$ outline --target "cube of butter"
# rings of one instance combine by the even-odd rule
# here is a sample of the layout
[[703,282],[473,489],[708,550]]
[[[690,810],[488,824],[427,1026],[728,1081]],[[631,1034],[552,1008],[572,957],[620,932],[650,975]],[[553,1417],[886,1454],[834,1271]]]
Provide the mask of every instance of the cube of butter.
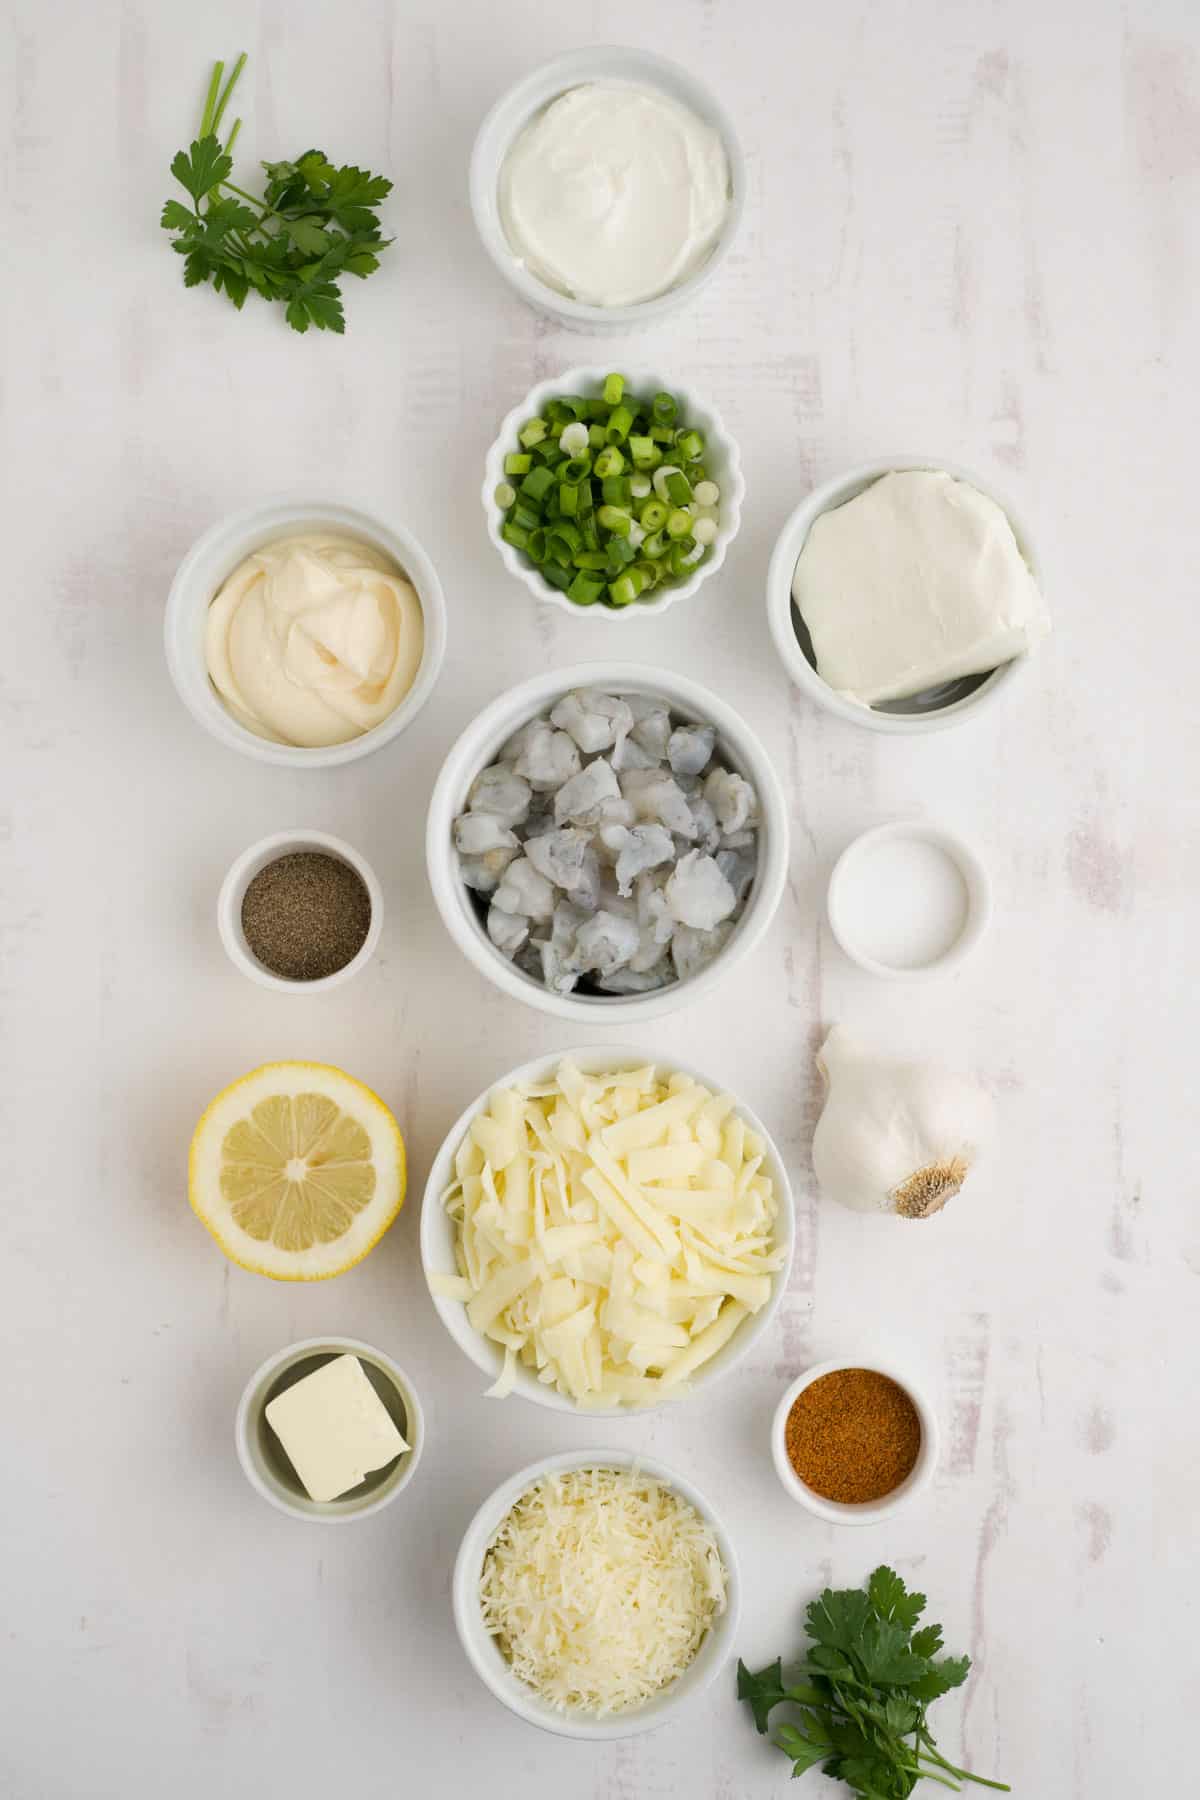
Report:
[[264,1413],[311,1499],[317,1502],[331,1501],[359,1485],[369,1472],[384,1467],[409,1448],[354,1354],[342,1354],[320,1367],[271,1400]]

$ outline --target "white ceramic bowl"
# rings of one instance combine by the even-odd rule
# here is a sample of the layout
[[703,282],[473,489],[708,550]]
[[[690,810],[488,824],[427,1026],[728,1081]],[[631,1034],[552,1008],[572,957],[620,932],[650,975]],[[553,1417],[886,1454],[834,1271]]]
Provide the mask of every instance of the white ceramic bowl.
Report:
[[[369,754],[398,737],[418,715],[434,690],[446,647],[447,623],[445,600],[435,569],[417,540],[403,527],[346,507],[317,500],[281,500],[249,508],[221,519],[195,542],[179,566],[168,596],[164,627],[166,658],[172,679],[187,710],[217,741],[257,761],[298,769],[337,767]],[[421,603],[424,625],[424,651],[413,686],[392,713],[376,727],[345,743],[316,749],[280,744],[261,738],[239,723],[225,707],[209,679],[205,655],[205,625],[210,604],[225,580],[247,556],[268,542],[290,534],[327,528],[361,539],[391,558],[411,581]]]
[[[992,907],[991,883],[982,860],[965,840],[943,828],[920,819],[894,821],[866,831],[852,841],[837,860],[828,885],[827,912],[833,935],[846,956],[867,972],[884,978],[915,980],[945,974],[959,967],[981,942],[990,922]],[[909,964],[888,962],[870,954],[855,936],[853,895],[855,889],[873,912],[886,912],[891,901],[888,886],[871,870],[872,851],[890,844],[923,844],[942,854],[961,877],[965,899],[965,913],[958,934],[929,960]]]
[[[368,861],[343,840],[324,832],[296,830],[278,833],[259,840],[234,861],[222,883],[217,902],[217,924],[222,943],[234,966],[258,984],[276,991],[309,994],[339,986],[361,971],[374,953],[382,928],[384,907],[381,887]],[[317,980],[299,980],[281,977],[266,967],[250,948],[242,924],[242,905],[248,886],[264,867],[286,855],[308,851],[322,853],[336,858],[355,870],[366,888],[370,903],[370,920],[367,934],[357,954],[339,970]]]
[[[347,1523],[376,1513],[396,1499],[415,1475],[425,1443],[424,1415],[414,1387],[397,1363],[369,1344],[351,1338],[319,1337],[297,1343],[266,1359],[250,1378],[241,1397],[235,1421],[235,1444],[239,1462],[250,1484],[261,1497],[289,1516],[323,1524]],[[371,1473],[352,1493],[330,1502],[313,1502],[299,1481],[265,1418],[265,1406],[281,1388],[281,1379],[302,1364],[304,1375],[343,1353],[357,1356],[410,1448],[390,1469]]]
[[[783,892],[788,864],[788,813],[778,777],[762,745],[740,715],[704,687],[682,675],[648,665],[618,662],[583,664],[541,674],[505,693],[480,713],[452,746],[435,783],[427,819],[426,850],[428,874],[436,905],[453,940],[481,974],[507,995],[555,1016],[586,1024],[611,1026],[646,1021],[696,1000],[716,987],[759,942],[773,918]],[[476,776],[493,761],[500,747],[524,722],[548,710],[566,693],[580,687],[661,696],[684,716],[717,726],[718,744],[729,766],[753,784],[759,797],[760,817],[758,871],[742,915],[726,945],[707,967],[684,980],[643,995],[599,997],[554,994],[522,972],[491,943],[460,874],[451,829]]]
[[522,402],[507,414],[486,459],[482,496],[489,535],[509,573],[522,581],[538,601],[553,604],[575,618],[625,620],[660,614],[678,601],[694,594],[705,580],[720,569],[740,525],[745,488],[739,450],[716,409],[700,395],[659,370],[636,369],[626,375],[627,388],[641,397],[668,390],[679,400],[681,419],[704,434],[703,465],[720,489],[718,536],[710,551],[685,581],[659,587],[647,598],[625,607],[579,606],[545,580],[538,568],[501,536],[503,514],[494,497],[496,486],[507,479],[503,467],[505,455],[517,448],[519,429],[553,397],[574,393],[589,398],[599,394],[608,369],[600,366],[576,367],[533,388]]
[[[740,1575],[732,1540],[710,1503],[690,1482],[654,1458],[619,1450],[596,1449],[559,1454],[523,1469],[498,1487],[483,1503],[468,1526],[456,1558],[452,1587],[453,1615],[460,1642],[475,1672],[498,1700],[524,1721],[554,1734],[578,1740],[600,1741],[629,1737],[658,1728],[717,1678],[727,1663],[736,1642],[741,1603]],[[544,1702],[512,1672],[496,1642],[484,1628],[478,1597],[478,1585],[490,1539],[516,1501],[541,1477],[574,1469],[598,1467],[634,1468],[669,1485],[703,1517],[714,1533],[727,1573],[727,1602],[688,1668],[675,1683],[637,1709],[604,1719],[561,1713]]]
[[999,505],[1008,517],[1022,555],[1039,587],[1043,586],[1041,564],[1028,531],[1009,504],[985,479],[962,467],[933,458],[903,455],[875,460],[849,470],[818,487],[803,500],[784,525],[772,553],[767,578],[767,615],[778,653],[791,680],[822,708],[862,728],[899,736],[944,729],[973,718],[1011,688],[1030,659],[1024,654],[986,674],[961,678],[912,698],[869,708],[837,694],[817,673],[806,629],[794,607],[791,589],[796,565],[814,520],[821,514],[845,503],[888,473],[909,470],[943,471],[972,485]]
[[[919,1387],[906,1372],[875,1356],[868,1356],[856,1361],[829,1361],[810,1368],[785,1390],[774,1415],[771,1431],[772,1456],[778,1477],[788,1494],[819,1519],[841,1525],[871,1525],[891,1518],[929,1486],[938,1460],[940,1437],[936,1415]],[[921,1444],[916,1463],[908,1478],[891,1493],[872,1503],[846,1504],[831,1501],[818,1494],[797,1476],[787,1456],[785,1435],[787,1418],[796,1399],[805,1388],[824,1376],[847,1369],[864,1369],[886,1376],[905,1390],[917,1411],[921,1429]]]
[[[469,180],[471,207],[483,246],[503,277],[531,306],[579,330],[619,332],[648,324],[685,305],[710,281],[729,252],[740,226],[745,201],[746,171],[740,143],[729,115],[711,92],[680,65],[646,51],[628,47],[596,46],[567,54],[532,71],[503,94],[482,121],[472,151]],[[580,302],[546,285],[524,268],[510,246],[501,221],[498,194],[501,169],[510,147],[529,121],[568,89],[591,82],[623,83],[656,88],[687,107],[718,131],[726,149],[730,174],[730,201],[723,231],[707,261],[687,279],[660,296],[632,305],[605,308]]]
[[[562,1050],[537,1059],[501,1075],[466,1107],[446,1136],[429,1172],[422,1203],[420,1230],[421,1263],[426,1276],[457,1273],[455,1258],[456,1228],[441,1201],[453,1178],[454,1157],[473,1119],[486,1107],[493,1089],[548,1080],[565,1057],[572,1059],[585,1074],[643,1066],[650,1060],[667,1073],[684,1072],[718,1093],[725,1085],[677,1058],[653,1058],[644,1049],[601,1045]],[[785,1262],[774,1275],[770,1298],[758,1312],[747,1317],[723,1348],[699,1369],[687,1390],[692,1396],[728,1372],[769,1330],[788,1283],[795,1236],[795,1206],[786,1166],[764,1122],[738,1099],[735,1112],[764,1142],[764,1167],[773,1182],[778,1204],[776,1234],[786,1251]],[[503,1351],[471,1326],[464,1304],[430,1291],[433,1304],[444,1326],[461,1350],[492,1383],[503,1367]],[[645,1406],[579,1407],[570,1398],[538,1381],[529,1370],[518,1364],[514,1394],[549,1409],[591,1417],[626,1418],[673,1404],[669,1398]]]

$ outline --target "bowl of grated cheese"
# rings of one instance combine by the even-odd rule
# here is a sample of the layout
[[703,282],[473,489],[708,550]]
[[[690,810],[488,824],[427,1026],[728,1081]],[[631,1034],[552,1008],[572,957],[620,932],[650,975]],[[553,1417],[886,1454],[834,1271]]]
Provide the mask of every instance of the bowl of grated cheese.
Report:
[[589,1046],[540,1058],[502,1076],[456,1120],[433,1163],[423,1197],[420,1236],[423,1268],[439,1317],[463,1352],[492,1379],[491,1396],[517,1395],[547,1408],[616,1417],[661,1406],[726,1373],[767,1331],[787,1285],[794,1233],[794,1205],[785,1165],[760,1119],[710,1078],[674,1059],[657,1064],[635,1049]]
[[563,1737],[598,1740],[621,1738],[656,1729],[716,1679],[732,1652],[739,1622],[740,1582],[734,1548],[720,1519],[696,1487],[655,1459],[611,1449],[560,1453],[513,1475],[486,1499],[467,1528],[455,1563],[451,1601],[458,1636],[475,1672],[498,1700],[525,1721]]

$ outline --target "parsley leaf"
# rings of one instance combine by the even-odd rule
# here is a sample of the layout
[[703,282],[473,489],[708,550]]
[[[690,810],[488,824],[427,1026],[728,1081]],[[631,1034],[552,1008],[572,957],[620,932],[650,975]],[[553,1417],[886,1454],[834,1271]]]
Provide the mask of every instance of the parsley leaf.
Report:
[[383,238],[376,208],[391,191],[392,181],[350,165],[336,167],[320,149],[308,149],[294,161],[263,163],[267,183],[261,200],[233,185],[231,148],[241,122],[236,121],[223,147],[217,130],[246,58],[242,56],[222,90],[223,63],[216,64],[198,137],[172,160],[171,172],[193,201],[190,207],[176,198],[165,202],[159,222],[172,236],[172,248],[184,257],[184,284],[191,287],[209,282],[240,311],[251,289],[267,300],[281,301],[290,327],[303,334],[310,328],[342,334],[346,323],[337,279],[345,272],[363,280],[379,267],[379,257],[392,240]]
[[773,1740],[792,1762],[794,1777],[819,1766],[827,1776],[844,1783],[859,1800],[905,1800],[926,1777],[956,1791],[965,1781],[1008,1793],[1008,1787],[958,1768],[941,1755],[927,1724],[927,1706],[968,1677],[970,1658],[936,1656],[942,1645],[942,1628],[934,1623],[914,1630],[927,1602],[923,1594],[912,1592],[892,1569],[880,1566],[863,1589],[825,1590],[805,1611],[810,1644],[796,1671],[803,1682],[788,1684],[781,1658],[755,1674],[738,1662],[737,1695],[750,1706],[757,1730],[765,1735],[776,1707],[789,1709]]

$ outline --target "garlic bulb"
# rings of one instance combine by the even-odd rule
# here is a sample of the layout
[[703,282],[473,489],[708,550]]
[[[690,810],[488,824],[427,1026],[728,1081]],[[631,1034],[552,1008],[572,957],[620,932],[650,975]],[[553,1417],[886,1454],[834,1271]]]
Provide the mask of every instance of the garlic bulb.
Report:
[[994,1108],[991,1099],[974,1080],[927,1063],[888,1061],[859,1049],[840,1027],[832,1028],[818,1056],[818,1064],[828,1083],[827,1097],[813,1138],[813,1169],[826,1196],[852,1209],[922,1219],[939,1211],[958,1192],[992,1136]]

